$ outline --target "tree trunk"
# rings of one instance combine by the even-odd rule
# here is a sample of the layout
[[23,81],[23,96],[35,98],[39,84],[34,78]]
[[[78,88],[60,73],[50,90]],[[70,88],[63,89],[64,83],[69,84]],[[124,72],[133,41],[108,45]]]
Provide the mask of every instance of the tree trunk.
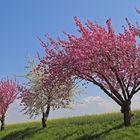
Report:
[[5,122],[5,115],[2,115],[1,120],[1,131],[4,130]]
[[130,111],[131,111],[130,104],[132,103],[129,101],[125,101],[121,109],[122,114],[123,112],[124,118],[124,125],[127,127],[131,125],[131,121],[132,115]]
[[50,105],[48,105],[45,113],[44,111],[42,114],[42,127],[45,128],[47,127],[47,120],[49,115],[50,109]]
[[46,128],[46,122],[45,113],[43,111],[42,116],[42,127],[45,128]]

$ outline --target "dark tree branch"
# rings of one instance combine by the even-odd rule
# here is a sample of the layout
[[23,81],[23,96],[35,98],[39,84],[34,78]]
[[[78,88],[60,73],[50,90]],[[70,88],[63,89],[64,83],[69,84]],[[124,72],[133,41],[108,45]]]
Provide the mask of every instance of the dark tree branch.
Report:
[[130,84],[132,76],[132,75],[131,73],[128,81],[128,83],[126,89],[128,91]]
[[137,93],[140,89],[140,85],[136,90],[135,88],[134,94]]
[[[76,75],[80,78],[84,80],[87,80],[91,82],[99,87],[110,97],[119,105],[122,106],[123,102],[122,100],[121,100],[116,97],[118,95],[115,93],[111,93],[100,83],[97,82],[93,77],[86,74],[83,74],[82,72],[81,76],[79,71],[78,73],[78,70],[75,69]],[[83,75],[85,76],[83,77],[82,75]],[[114,96],[113,94],[114,94],[116,95]]]
[[125,100],[127,100],[126,93],[125,95],[125,90],[123,86],[122,81],[118,74],[116,70],[115,71],[115,75],[120,86],[122,90],[122,93]]
[[136,81],[135,79],[134,85],[131,92],[130,97],[131,98],[132,98],[134,94],[140,90],[140,81],[136,86]]
[[130,100],[130,99],[129,89],[128,91],[129,87],[127,84],[127,87],[122,79],[122,83],[125,89],[127,96],[128,100]]
[[123,98],[122,97],[118,92],[112,85],[106,77],[102,74],[98,72],[95,72],[100,75],[101,75],[109,86],[111,92],[122,102],[123,102]]
[[93,77],[89,76],[88,75],[89,79],[88,80],[93,83],[99,87],[110,97],[119,105],[122,106],[122,102],[117,98],[114,96],[113,95],[113,94],[108,91],[102,84],[97,82]]

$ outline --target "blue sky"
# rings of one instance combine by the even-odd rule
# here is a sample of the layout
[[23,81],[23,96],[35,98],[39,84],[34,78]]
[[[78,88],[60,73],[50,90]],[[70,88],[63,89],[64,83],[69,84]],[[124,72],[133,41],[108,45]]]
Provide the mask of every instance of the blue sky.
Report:
[[[73,20],[73,16],[78,16],[83,23],[88,19],[92,21],[96,21],[100,24],[104,26],[106,19],[111,17],[113,25],[117,32],[122,31],[122,25],[126,24],[125,21],[125,17],[129,18],[131,22],[139,21],[140,17],[135,11],[134,7],[140,8],[140,1],[138,0],[104,0],[46,0],[0,0],[0,68],[1,66],[0,73],[0,78],[7,77],[7,76],[12,77],[15,75],[19,75],[25,73],[25,68],[28,58],[28,54],[35,58],[37,50],[43,56],[43,48],[41,48],[39,42],[36,37],[37,36],[45,40],[44,34],[48,33],[55,38],[58,36],[63,37],[62,31],[65,31],[69,33],[77,34],[75,25]],[[92,85],[88,86],[86,97],[87,96],[101,96],[105,98],[107,96],[103,94],[100,90]],[[19,82],[23,80],[18,78]]]

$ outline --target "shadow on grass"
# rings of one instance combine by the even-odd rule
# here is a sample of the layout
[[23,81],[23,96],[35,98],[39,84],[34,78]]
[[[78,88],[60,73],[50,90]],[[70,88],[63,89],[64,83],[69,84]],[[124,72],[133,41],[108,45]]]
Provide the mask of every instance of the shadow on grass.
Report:
[[76,130],[75,132],[67,134],[60,139],[63,140],[64,140],[70,137],[76,133],[78,132]]
[[26,138],[32,137],[33,135],[41,130],[42,130],[42,128],[32,127],[33,128],[28,128],[18,131],[11,132],[11,133],[7,135],[3,138],[0,140],[22,140]]
[[94,134],[90,133],[92,134],[82,136],[76,139],[77,140],[102,140],[103,136],[104,136],[108,133],[113,130],[116,130],[121,128],[125,125],[123,124],[123,123],[116,126],[106,130],[102,131],[98,133]]

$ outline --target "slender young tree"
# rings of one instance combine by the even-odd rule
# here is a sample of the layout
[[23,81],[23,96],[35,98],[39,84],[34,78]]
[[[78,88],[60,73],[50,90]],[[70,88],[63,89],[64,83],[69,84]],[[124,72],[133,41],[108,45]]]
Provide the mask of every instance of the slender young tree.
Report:
[[70,77],[74,77],[82,79],[92,83],[97,86],[102,90],[121,107],[121,111],[124,115],[124,122],[125,126],[130,126],[131,122],[131,118],[132,116],[130,107],[132,98],[140,89],[140,46],[137,45],[136,40],[137,36],[139,35],[139,31],[135,27],[131,25],[127,19],[128,27],[124,27],[124,32],[117,34],[113,28],[111,24],[111,19],[107,20],[107,29],[103,27],[98,24],[87,21],[86,26],[84,26],[77,17],[73,17],[78,27],[78,31],[80,34],[80,36],[71,35],[66,33],[68,40],[63,40],[59,39],[56,41],[49,37],[48,36],[49,42],[47,43],[41,41],[41,45],[45,48],[46,53],[44,57],[41,61],[42,66],[49,60],[52,70],[56,72],[61,77],[65,72]]
[[50,71],[48,66],[46,65],[45,64],[44,69],[40,68],[35,62],[36,61],[30,61],[29,65],[30,71],[25,76],[28,80],[29,82],[25,85],[27,86],[21,86],[20,89],[21,94],[20,99],[21,97],[21,103],[24,107],[23,109],[25,112],[25,114],[29,114],[30,116],[31,117],[36,116],[40,114],[42,114],[42,127],[45,128],[47,127],[47,120],[51,109],[54,110],[60,108],[68,108],[74,94],[74,93],[72,90],[74,89],[74,85],[72,80],[67,78],[63,79],[63,81],[59,79]]
[[18,87],[16,81],[17,80],[12,80],[6,79],[8,80],[1,80],[0,83],[0,113],[1,127],[1,131],[4,130],[5,126],[5,119],[6,113],[11,103],[13,103],[17,97],[18,93]]

